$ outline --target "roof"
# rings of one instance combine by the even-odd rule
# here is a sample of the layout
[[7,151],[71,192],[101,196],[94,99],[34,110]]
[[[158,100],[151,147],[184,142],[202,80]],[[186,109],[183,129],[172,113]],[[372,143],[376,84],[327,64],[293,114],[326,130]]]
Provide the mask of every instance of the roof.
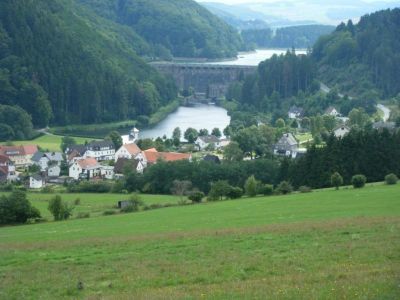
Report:
[[68,155],[74,152],[75,152],[81,156],[83,156],[87,149],[87,146],[85,145],[68,145],[67,149],[68,149],[67,153]]
[[343,130],[351,131],[349,130],[351,130],[348,126],[342,125],[343,126],[338,126],[338,127],[334,129],[334,131]]
[[333,112],[334,110],[337,111],[335,107],[331,106],[329,107],[325,110],[326,115],[327,114],[329,114]]
[[220,141],[219,138],[213,135],[209,135],[207,136],[199,136],[198,138],[202,140],[204,142],[209,144],[210,143],[218,143]]
[[298,143],[294,136],[290,133],[287,133],[283,135],[279,141],[278,144],[281,143],[286,142],[290,145],[292,146],[293,145],[297,145]]
[[42,157],[43,157],[44,153],[40,151],[37,151],[33,156],[31,160],[37,162],[39,162]]
[[35,154],[38,150],[38,149],[37,145],[24,145],[22,146],[23,148],[26,156],[27,155],[31,155]]
[[9,158],[8,157],[4,155],[0,155],[0,164],[7,164],[11,162]]
[[31,176],[31,177],[37,181],[42,181],[43,179],[41,175],[39,174],[35,174]]
[[146,157],[148,163],[153,164],[151,163],[155,163],[160,159],[168,162],[175,161],[184,160],[188,160],[191,158],[191,154],[182,153],[168,152],[154,152],[153,149],[149,149],[152,151],[147,150],[143,152]]
[[114,143],[111,141],[107,140],[104,140],[100,141],[94,141],[90,142],[87,146],[88,149],[99,148],[107,148],[114,149],[115,147]]
[[129,166],[130,167],[134,170],[136,170],[139,163],[141,163],[137,160],[133,159],[122,158],[119,158],[115,164],[114,168],[114,172],[118,174],[122,174],[125,168],[125,167]]
[[303,109],[303,108],[295,106],[293,106],[289,109],[289,113],[292,114],[302,114],[304,110]]
[[220,160],[218,156],[214,155],[211,155],[210,154],[206,155],[203,159],[204,161],[208,161],[219,164],[220,162]]
[[79,166],[83,169],[87,169],[98,166],[98,163],[96,159],[94,158],[85,158],[87,159],[78,160],[77,162]]
[[57,161],[58,162],[63,161],[63,158],[62,153],[58,152],[48,152],[44,154],[46,155],[46,156],[49,160],[53,161]]
[[141,149],[134,143],[130,144],[126,144],[121,147],[123,147],[132,155],[136,155],[140,153],[141,151]]
[[13,156],[21,156],[25,155],[25,152],[23,147],[21,146],[0,146],[0,154],[8,157]]

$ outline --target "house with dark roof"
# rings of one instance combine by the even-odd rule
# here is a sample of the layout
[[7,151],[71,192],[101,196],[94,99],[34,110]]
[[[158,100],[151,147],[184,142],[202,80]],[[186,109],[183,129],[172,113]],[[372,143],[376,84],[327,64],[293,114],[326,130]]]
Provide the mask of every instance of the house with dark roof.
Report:
[[17,176],[15,166],[13,162],[7,157],[3,155],[0,155],[0,182],[6,182],[13,181],[17,180]]
[[221,147],[219,138],[213,135],[209,135],[205,136],[200,136],[196,139],[195,144],[198,148],[200,150],[204,150],[209,147],[211,147],[214,149],[218,149]]
[[114,160],[115,154],[115,147],[112,141],[104,140],[102,141],[93,141],[86,145],[71,145],[67,147],[66,152],[68,159],[69,163],[72,163],[79,158],[94,158],[98,161],[105,161]]
[[328,107],[325,111],[325,115],[336,117],[340,117],[341,115],[337,109],[335,107],[332,106]]
[[349,133],[351,129],[348,127],[344,125],[343,125],[339,127],[334,130],[333,133],[336,138],[342,138]]
[[299,151],[299,144],[295,137],[290,133],[285,133],[279,140],[275,145],[274,148],[274,154],[279,155],[286,156],[294,158],[296,157]]
[[33,155],[32,159],[31,159],[33,164],[38,166],[40,167],[42,172],[46,172],[49,168],[50,164],[53,167],[52,172],[54,175],[55,171],[54,165],[55,166],[61,167],[61,164],[63,160],[63,156],[62,153],[58,152],[48,152],[44,153],[39,151]]
[[304,114],[304,112],[303,108],[299,107],[298,107],[294,105],[294,106],[291,107],[288,112],[288,116],[291,120],[292,119],[302,118]]
[[39,174],[35,174],[30,177],[29,188],[34,189],[39,189],[44,187],[45,186],[45,182],[44,178],[40,175]]

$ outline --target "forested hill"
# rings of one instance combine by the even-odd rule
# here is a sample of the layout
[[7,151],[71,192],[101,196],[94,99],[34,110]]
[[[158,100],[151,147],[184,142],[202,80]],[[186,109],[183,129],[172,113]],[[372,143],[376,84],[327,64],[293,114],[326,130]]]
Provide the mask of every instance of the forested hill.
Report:
[[[150,67],[134,52],[149,49],[147,43],[130,29],[102,18],[82,7],[72,0],[45,0],[41,1],[23,0],[0,1],[0,105],[17,105],[24,109],[32,118],[33,124],[37,127],[46,126],[50,122],[54,124],[88,123],[114,121],[150,114],[177,96],[174,84],[163,77]],[[20,134],[10,131],[9,139],[25,137]],[[6,124],[13,129],[13,125],[3,120],[0,113],[0,124]]]
[[335,31],[331,34],[320,38],[313,48],[313,56],[319,65],[319,75],[323,81],[333,86],[337,84],[343,92],[347,92],[357,94],[366,90],[376,89],[379,94],[384,97],[391,97],[400,93],[400,9],[386,10],[363,16],[357,26],[351,22],[339,25]]
[[88,0],[77,0],[104,17],[134,29],[138,34],[156,49],[159,56],[192,57],[218,58],[235,56],[239,50],[244,46],[240,36],[234,28],[228,25],[199,4],[192,0]]

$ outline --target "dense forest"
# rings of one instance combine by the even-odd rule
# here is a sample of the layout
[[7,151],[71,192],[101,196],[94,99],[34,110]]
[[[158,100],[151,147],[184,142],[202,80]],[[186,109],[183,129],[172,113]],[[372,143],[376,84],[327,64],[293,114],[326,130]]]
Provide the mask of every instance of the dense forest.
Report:
[[0,104],[19,106],[30,114],[34,127],[44,127],[50,123],[57,124],[86,123],[103,122],[134,118],[140,115],[149,115],[176,97],[176,89],[173,83],[160,75],[138,57],[133,46],[138,37],[127,31],[120,25],[113,24],[66,0],[44,1],[1,1],[0,9]]
[[358,24],[354,25],[350,20],[347,24],[341,23],[332,34],[320,38],[314,47],[312,55],[318,64],[319,68],[319,76],[322,80],[331,85],[337,85],[341,91],[352,94],[356,94],[362,91],[376,89],[380,95],[387,98],[397,95],[400,91],[400,8],[382,11],[363,16]]
[[312,47],[319,37],[323,35],[329,34],[336,29],[332,26],[326,25],[304,25],[302,26],[294,26],[281,28],[277,29],[275,34],[271,28],[253,29],[243,30],[241,34],[244,41],[247,45],[253,45],[253,47],[272,48],[289,48],[293,47],[298,48],[307,48]]
[[232,57],[236,56],[238,50],[243,49],[243,44],[240,36],[235,29],[224,22],[215,16],[209,11],[192,0],[117,0],[77,0],[96,12],[100,15],[117,23],[129,26],[155,49],[155,54],[161,58],[180,57],[196,57],[217,58]]

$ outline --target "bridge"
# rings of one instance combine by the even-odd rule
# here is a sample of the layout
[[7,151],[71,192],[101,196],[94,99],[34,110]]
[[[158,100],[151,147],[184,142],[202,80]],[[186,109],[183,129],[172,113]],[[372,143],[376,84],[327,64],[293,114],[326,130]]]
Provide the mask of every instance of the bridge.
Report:
[[225,95],[230,84],[244,77],[255,73],[257,69],[257,66],[225,65],[197,63],[180,63],[156,62],[150,64],[160,72],[166,75],[172,76],[176,84],[180,90],[188,90],[192,87],[197,95],[205,95],[207,99],[219,98]]

